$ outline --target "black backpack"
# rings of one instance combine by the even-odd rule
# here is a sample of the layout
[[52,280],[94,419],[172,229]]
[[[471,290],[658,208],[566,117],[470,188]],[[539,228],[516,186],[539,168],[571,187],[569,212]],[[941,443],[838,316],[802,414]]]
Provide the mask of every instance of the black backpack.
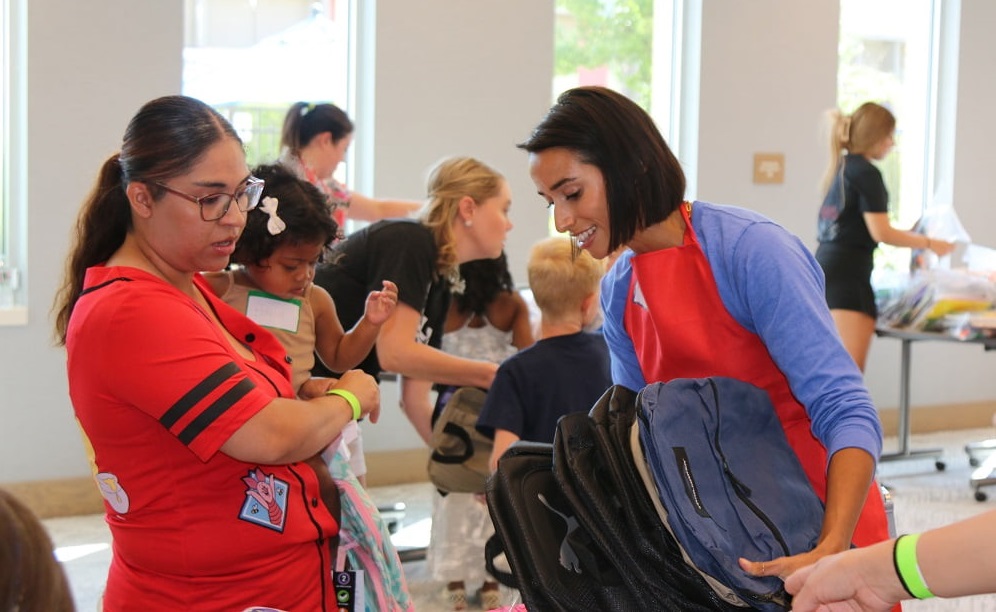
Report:
[[[486,565],[497,579],[519,590],[528,610],[618,610],[725,611],[742,610],[745,604],[727,591],[727,600],[684,560],[679,546],[659,518],[635,468],[629,448],[630,429],[635,421],[635,395],[621,386],[609,388],[589,414],[576,413],[560,418],[553,445],[517,442],[500,458],[497,472],[489,480],[487,489],[488,505],[497,532],[488,543]],[[513,575],[508,577],[494,568],[494,558],[504,549]]]
[[[581,610],[631,612],[638,604],[606,554],[595,545],[589,533],[579,524],[571,506],[553,475],[553,445],[520,441],[511,445],[500,459],[498,471],[488,480],[487,493],[489,510],[497,532],[486,545],[486,567],[493,576],[507,585],[518,589],[528,610],[537,611],[575,612]],[[494,568],[494,560],[503,551],[506,555],[515,579]]]

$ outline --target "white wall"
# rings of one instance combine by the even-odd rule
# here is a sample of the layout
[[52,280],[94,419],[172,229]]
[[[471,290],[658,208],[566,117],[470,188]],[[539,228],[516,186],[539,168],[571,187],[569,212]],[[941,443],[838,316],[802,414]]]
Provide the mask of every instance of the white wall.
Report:
[[54,347],[49,309],[62,274],[71,228],[78,206],[94,180],[100,163],[118,148],[127,120],[145,100],[180,89],[181,56],[171,51],[182,47],[180,3],[138,3],[127,0],[104,0],[98,3],[79,3],[56,0],[31,0],[28,6],[27,233],[29,325],[0,328],[0,483],[82,476],[88,469],[67,393],[63,351]]
[[525,284],[528,246],[546,235],[547,210],[526,172],[526,153],[514,147],[524,139],[550,106],[552,94],[553,0],[477,0],[463,3],[450,0],[378,0],[377,7],[375,98],[376,127],[375,140],[376,168],[375,192],[385,194],[411,194],[424,198],[427,169],[438,160],[449,155],[474,155],[504,174],[511,185],[513,203],[510,216],[514,226],[507,249],[514,281]]
[[[117,148],[126,123],[143,101],[181,88],[182,2],[31,0],[29,10],[28,239],[30,324],[0,329],[0,483],[86,476],[89,470],[67,397],[63,353],[52,345],[49,310],[63,267],[71,223],[100,163]],[[512,145],[524,139],[549,105],[552,56],[553,0],[476,0],[472,2],[378,0],[373,82],[377,100],[372,125],[375,195],[422,195],[427,167],[446,154],[473,154],[507,174],[513,189],[513,229],[508,246],[515,277],[523,282],[526,251],[546,229],[546,212],[527,176],[525,155]],[[834,99],[837,8],[835,0],[704,2],[698,198],[753,207],[777,220],[811,244],[817,205],[816,187],[824,159],[816,121]],[[955,201],[963,220],[978,241],[996,245],[990,146],[996,137],[988,101],[996,98],[993,44],[985,26],[996,21],[996,7],[982,0],[966,0],[963,12]],[[938,378],[919,377],[912,390],[915,405],[996,400],[992,356],[969,346],[917,345],[913,374],[938,367]],[[895,407],[898,396],[898,342],[878,339],[873,347],[867,381],[879,407]],[[784,151],[787,175],[785,185],[760,187],[749,182],[753,151]],[[400,422],[383,430],[367,427],[369,445],[378,449],[416,447],[418,442]]]
[[[816,216],[819,202],[818,183],[827,159],[819,128],[823,112],[836,104],[837,46],[839,13],[837,0],[819,0],[799,3],[782,0],[758,0],[750,2],[703,2],[697,194],[698,199],[750,208],[770,217],[815,247]],[[785,154],[785,180],[784,184],[753,184],[753,154],[757,152]]]
[[996,98],[996,42],[993,38],[992,24],[996,23],[996,3],[980,0],[964,0],[961,7],[962,21],[960,44],[955,163],[954,203],[963,224],[975,243],[996,248],[996,174],[993,170],[993,149],[996,132],[993,102]]

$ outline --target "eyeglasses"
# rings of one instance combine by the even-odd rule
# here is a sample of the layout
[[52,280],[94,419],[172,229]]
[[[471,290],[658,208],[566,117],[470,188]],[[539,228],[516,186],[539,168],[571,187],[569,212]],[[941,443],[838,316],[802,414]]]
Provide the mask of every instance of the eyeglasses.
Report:
[[264,180],[250,176],[247,180],[245,186],[233,194],[221,192],[209,194],[201,197],[196,197],[170,187],[161,182],[154,183],[168,192],[181,197],[199,205],[201,218],[205,221],[215,221],[225,217],[232,203],[236,201],[238,209],[242,212],[246,212],[255,208],[260,200],[264,185]]

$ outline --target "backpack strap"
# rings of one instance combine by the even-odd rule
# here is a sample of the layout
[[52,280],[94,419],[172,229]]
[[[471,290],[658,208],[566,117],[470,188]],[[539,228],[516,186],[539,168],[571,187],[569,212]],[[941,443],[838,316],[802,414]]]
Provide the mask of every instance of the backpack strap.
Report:
[[485,570],[500,583],[507,587],[518,590],[519,586],[513,574],[499,569],[495,565],[495,559],[505,553],[504,547],[502,541],[496,532],[490,536],[485,545]]
[[463,444],[463,450],[461,454],[457,455],[443,455],[435,449],[432,453],[432,460],[444,464],[462,464],[473,456],[474,452],[473,444],[469,434],[461,427],[451,422],[447,422],[443,424],[442,433],[458,438]]

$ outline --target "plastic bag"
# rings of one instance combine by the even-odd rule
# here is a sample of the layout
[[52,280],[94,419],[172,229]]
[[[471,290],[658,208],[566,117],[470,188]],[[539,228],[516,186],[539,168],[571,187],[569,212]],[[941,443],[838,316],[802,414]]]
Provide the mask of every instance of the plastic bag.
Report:
[[[952,204],[934,204],[927,209],[911,230],[929,237],[950,242],[965,243],[971,243],[971,239],[961,223]],[[940,258],[928,249],[912,249],[910,268],[911,272],[936,268],[940,262]]]
[[[963,270],[950,270],[936,269],[917,272],[911,277],[909,283],[897,298],[880,310],[880,322],[890,327],[927,331],[945,331],[945,316],[956,313],[977,312],[991,309],[996,301],[996,286],[985,276]],[[954,318],[948,318],[949,323]]]

